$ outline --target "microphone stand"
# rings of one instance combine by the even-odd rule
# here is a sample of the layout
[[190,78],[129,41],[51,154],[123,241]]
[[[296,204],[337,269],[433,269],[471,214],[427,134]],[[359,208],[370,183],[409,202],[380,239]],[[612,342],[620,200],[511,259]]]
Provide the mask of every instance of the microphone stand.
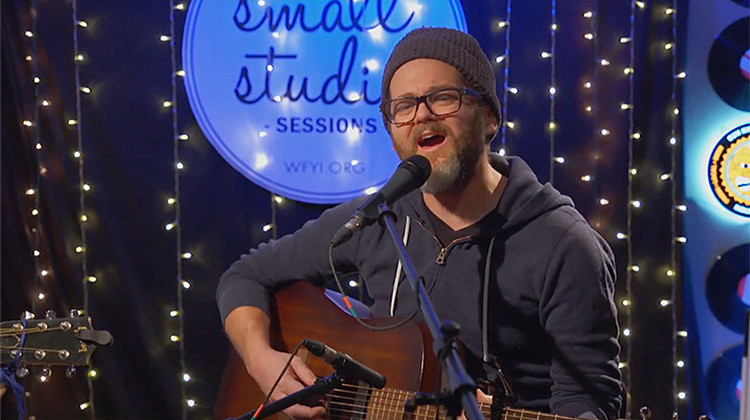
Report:
[[379,212],[378,221],[388,232],[396,248],[407,278],[413,290],[417,293],[420,311],[433,337],[433,351],[443,365],[449,381],[450,393],[447,398],[441,398],[437,400],[445,405],[449,416],[456,418],[461,412],[460,410],[462,406],[468,420],[485,419],[479,409],[474,391],[476,387],[475,382],[468,375],[455,346],[454,339],[458,332],[457,324],[452,322],[441,323],[422,284],[416,279],[416,271],[408,256],[404,246],[398,235],[394,222],[395,214],[389,210],[386,204],[380,204],[378,208]]
[[300,390],[265,406],[258,415],[257,418],[253,416],[257,409],[241,415],[231,420],[242,420],[261,419],[277,413],[295,404],[304,403],[310,398],[320,395],[324,395],[342,384],[343,380],[338,374],[338,372],[334,372],[333,374],[327,377],[317,379],[314,384]]

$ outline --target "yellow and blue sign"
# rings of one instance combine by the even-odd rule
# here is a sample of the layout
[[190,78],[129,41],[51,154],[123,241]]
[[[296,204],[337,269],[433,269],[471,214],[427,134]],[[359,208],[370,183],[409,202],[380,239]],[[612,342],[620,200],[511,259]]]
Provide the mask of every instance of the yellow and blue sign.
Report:
[[732,130],[721,138],[714,148],[710,158],[709,168],[709,177],[711,190],[724,207],[728,210],[746,217],[750,217],[750,124],[746,124]]

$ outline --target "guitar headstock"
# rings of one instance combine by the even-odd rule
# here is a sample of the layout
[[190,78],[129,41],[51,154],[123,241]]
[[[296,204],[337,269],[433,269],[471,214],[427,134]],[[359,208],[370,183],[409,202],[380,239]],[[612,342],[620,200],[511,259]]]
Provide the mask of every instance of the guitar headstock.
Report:
[[112,335],[106,331],[94,331],[89,317],[76,317],[49,319],[27,319],[23,321],[6,321],[0,323],[0,363],[7,364],[18,358],[19,363],[29,365],[62,365],[73,366],[88,365],[91,356],[97,344],[102,345],[112,344]]

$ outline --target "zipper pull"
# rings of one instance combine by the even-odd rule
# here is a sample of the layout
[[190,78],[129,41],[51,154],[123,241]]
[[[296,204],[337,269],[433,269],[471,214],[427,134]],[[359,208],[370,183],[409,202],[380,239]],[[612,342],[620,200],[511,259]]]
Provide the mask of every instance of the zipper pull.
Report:
[[447,248],[443,247],[440,251],[435,261],[437,264],[441,265],[445,265],[445,259]]

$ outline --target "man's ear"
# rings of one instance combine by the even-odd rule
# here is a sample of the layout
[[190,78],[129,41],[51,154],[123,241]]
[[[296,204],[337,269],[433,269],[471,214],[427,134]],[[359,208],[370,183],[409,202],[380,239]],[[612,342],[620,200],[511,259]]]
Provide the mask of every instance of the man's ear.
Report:
[[488,139],[487,143],[491,142],[496,135],[499,129],[499,123],[498,119],[491,110],[489,106],[485,106],[485,125],[486,129],[484,134],[486,139]]

